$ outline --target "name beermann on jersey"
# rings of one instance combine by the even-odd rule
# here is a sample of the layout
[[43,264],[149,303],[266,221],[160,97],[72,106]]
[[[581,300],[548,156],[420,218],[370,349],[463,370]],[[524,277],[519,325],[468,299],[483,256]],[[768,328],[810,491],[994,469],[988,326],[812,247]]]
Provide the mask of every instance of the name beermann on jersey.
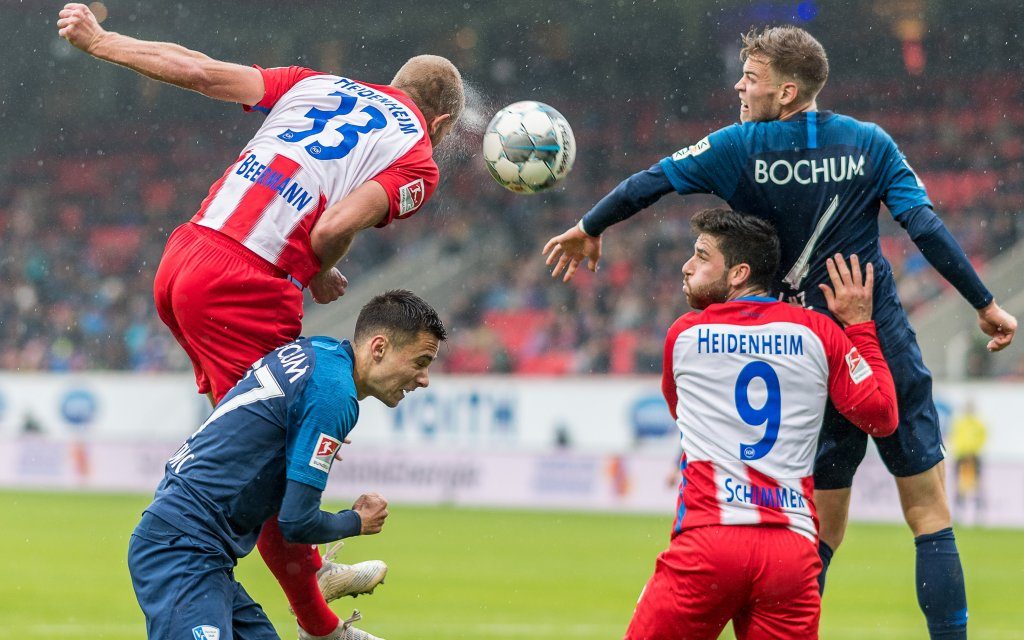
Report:
[[707,329],[698,328],[697,344],[699,353],[717,354],[721,353],[758,354],[765,355],[804,355],[803,336],[794,334],[755,334],[718,332]]
[[345,78],[341,78],[334,83],[352,92],[358,97],[379,103],[387,109],[396,120],[403,134],[416,134],[420,132],[416,118],[408,112],[405,105],[384,94],[362,85],[355,81]]
[[816,184],[820,182],[836,182],[852,180],[855,176],[864,176],[864,154],[855,159],[852,155],[814,159],[803,159],[793,163],[783,159],[776,160],[770,164],[765,160],[754,159],[754,179],[760,185],[770,181],[777,185],[785,185],[794,180],[799,184]]
[[279,172],[272,169],[268,170],[266,165],[256,161],[256,154],[250,154],[238,167],[236,174],[258,185],[262,185],[276,192],[299,212],[303,210],[312,202],[313,197],[295,181]]

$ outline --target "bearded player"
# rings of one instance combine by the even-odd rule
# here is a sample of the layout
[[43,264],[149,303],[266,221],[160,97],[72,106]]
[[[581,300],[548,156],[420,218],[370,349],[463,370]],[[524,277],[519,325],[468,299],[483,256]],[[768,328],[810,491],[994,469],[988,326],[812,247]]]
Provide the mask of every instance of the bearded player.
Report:
[[[905,518],[915,538],[917,596],[932,638],[966,638],[967,608],[964,580],[943,481],[944,467],[938,418],[932,397],[932,382],[907,317],[898,299],[891,267],[881,253],[877,218],[883,201],[932,266],[977,310],[979,327],[991,337],[987,348],[995,352],[1011,344],[1018,321],[999,307],[952,236],[934,212],[924,188],[891,137],[878,126],[817,108],[817,96],[827,80],[829,65],[823,46],[807,32],[795,27],[775,27],[743,36],[743,75],[735,86],[740,100],[740,124],[724,128],[622,182],[583,217],[579,225],[551,239],[543,249],[554,272],[569,280],[585,259],[594,271],[601,252],[601,233],[670,193],[711,193],[724,199],[734,209],[762,217],[776,225],[781,243],[781,269],[771,289],[802,305],[825,311],[825,300],[817,285],[827,282],[826,258],[834,254],[855,255],[875,267],[874,316],[882,349],[896,382],[901,424],[894,436],[874,438],[884,463],[895,477]],[[827,567],[846,530],[852,480],[866,450],[867,436],[829,406],[815,466],[815,498],[821,523],[822,590]]]
[[761,218],[713,208],[697,214],[691,224],[698,235],[692,256],[683,266],[684,293],[694,312],[681,316],[669,329],[665,345],[662,388],[668,407],[681,432],[683,474],[670,547],[658,557],[655,572],[642,593],[626,636],[628,640],[716,639],[730,619],[739,640],[776,639],[810,640],[818,637],[820,602],[817,581],[820,568],[812,474],[815,450],[827,399],[859,429],[876,436],[890,435],[898,424],[895,391],[871,321],[873,269],[869,262],[863,280],[857,256],[830,258],[827,264],[832,286],[821,285],[829,309],[845,330],[820,313],[782,303],[767,294],[778,265],[779,241],[772,226]]
[[[240,380],[249,366],[270,351],[300,336],[303,292],[308,287],[317,303],[329,303],[343,294],[348,282],[335,266],[346,253],[357,232],[414,215],[431,196],[439,178],[432,151],[453,127],[465,106],[460,72],[445,57],[417,55],[400,68],[390,85],[374,85],[301,67],[263,69],[219,61],[176,44],[144,41],[104,30],[85,4],[67,4],[59,14],[58,34],[91,56],[127,67],[143,75],[268,115],[254,137],[211,188],[195,217],[171,233],[155,279],[156,310],[192,360],[199,389],[215,403]],[[318,570],[328,599],[368,591],[382,579],[384,568],[352,590],[358,569],[323,562],[316,548],[285,543],[275,516],[263,526],[257,548],[287,595],[304,635],[316,637],[329,635],[342,626],[319,591]]]

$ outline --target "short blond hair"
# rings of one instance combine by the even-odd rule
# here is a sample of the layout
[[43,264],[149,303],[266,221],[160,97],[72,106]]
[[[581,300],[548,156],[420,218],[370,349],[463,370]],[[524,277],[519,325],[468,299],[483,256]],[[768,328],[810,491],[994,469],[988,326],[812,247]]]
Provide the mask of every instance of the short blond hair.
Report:
[[808,100],[813,100],[824,86],[828,78],[829,66],[826,53],[822,45],[806,31],[798,27],[788,25],[766,28],[759,33],[754,29],[741,36],[743,45],[739,56],[743,62],[752,57],[764,61],[776,72],[785,79],[793,81],[798,87],[800,95]]
[[390,85],[403,91],[414,101],[428,123],[435,117],[449,113],[453,124],[460,118],[465,106],[465,95],[461,74],[452,62],[446,58],[434,55],[419,55],[410,59],[399,69]]

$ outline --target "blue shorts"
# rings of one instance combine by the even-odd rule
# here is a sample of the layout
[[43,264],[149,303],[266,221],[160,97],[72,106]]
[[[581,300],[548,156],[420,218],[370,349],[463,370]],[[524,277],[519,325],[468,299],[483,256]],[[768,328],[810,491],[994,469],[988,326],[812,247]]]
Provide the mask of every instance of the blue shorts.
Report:
[[152,640],[279,640],[279,636],[263,610],[234,578],[233,571],[236,561],[221,549],[175,528],[146,511],[131,537],[128,552],[128,565],[137,599],[146,617],[147,637]]
[[[913,476],[933,467],[944,458],[939,422],[932,396],[932,380],[930,372],[924,364],[916,339],[912,338],[893,353],[884,353],[895,384],[899,413],[899,426],[893,435],[874,439],[882,460],[890,472],[897,477]],[[838,412],[830,401],[826,409],[815,462],[814,479],[816,489],[841,489],[851,487],[854,475],[866,452],[867,434],[853,425]]]

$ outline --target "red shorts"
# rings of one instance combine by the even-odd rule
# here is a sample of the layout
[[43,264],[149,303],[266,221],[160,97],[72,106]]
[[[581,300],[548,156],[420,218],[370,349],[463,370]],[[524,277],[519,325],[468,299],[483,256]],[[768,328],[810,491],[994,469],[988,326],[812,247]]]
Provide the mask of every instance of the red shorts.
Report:
[[229,391],[253,363],[274,349],[297,338],[301,331],[303,293],[283,271],[219,232],[191,223],[187,223],[177,228],[170,236],[155,277],[154,294],[157,312],[191,359],[200,393],[212,393],[217,402]]
[[668,549],[658,556],[654,574],[642,591],[625,637],[629,640],[693,640],[717,638],[731,619],[738,640],[783,639],[806,640],[818,638],[820,603],[817,580],[821,566],[815,545],[806,538],[785,528],[741,526],[708,526],[683,531],[673,539]]

